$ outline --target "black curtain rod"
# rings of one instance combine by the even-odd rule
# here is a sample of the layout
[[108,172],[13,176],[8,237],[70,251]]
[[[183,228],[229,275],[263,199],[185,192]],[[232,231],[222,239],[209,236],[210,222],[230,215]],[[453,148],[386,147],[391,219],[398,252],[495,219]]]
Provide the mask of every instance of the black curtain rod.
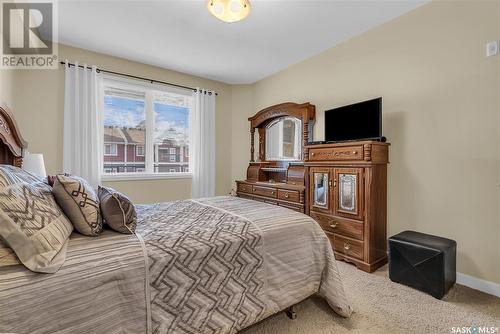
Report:
[[[137,76],[123,73],[97,68],[97,72],[101,72],[116,75],[127,77],[140,80],[148,81],[153,84],[154,83],[162,84],[180,88],[188,90],[197,91],[197,89],[192,87],[175,84],[148,78]],[[67,64],[70,68],[70,66],[75,66],[74,62],[73,64],[68,62]],[[62,61],[59,63],[62,65],[66,65],[66,62]],[[78,65],[79,68],[84,68],[84,66],[82,65]],[[208,94],[210,95],[213,93],[209,92]],[[215,93],[216,97],[219,93]]]

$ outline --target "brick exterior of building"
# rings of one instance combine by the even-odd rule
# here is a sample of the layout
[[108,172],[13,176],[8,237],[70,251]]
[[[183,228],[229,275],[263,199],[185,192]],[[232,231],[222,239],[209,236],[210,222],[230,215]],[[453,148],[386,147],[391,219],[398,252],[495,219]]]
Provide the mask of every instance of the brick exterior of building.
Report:
[[[133,128],[111,127],[105,126],[104,131],[104,173],[111,173],[138,172],[145,172],[146,168],[145,157],[146,159],[145,130],[142,128]],[[184,140],[180,140],[177,138],[168,138],[154,144],[153,151],[154,164],[154,173],[183,172],[189,172],[189,152],[188,143]]]

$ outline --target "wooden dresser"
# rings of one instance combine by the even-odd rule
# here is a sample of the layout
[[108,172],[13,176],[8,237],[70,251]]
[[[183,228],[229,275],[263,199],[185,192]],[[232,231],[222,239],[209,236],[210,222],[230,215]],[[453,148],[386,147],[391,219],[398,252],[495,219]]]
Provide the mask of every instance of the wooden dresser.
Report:
[[[307,142],[312,136],[312,128],[315,118],[315,106],[309,103],[298,104],[289,102],[272,106],[262,110],[250,118],[250,160],[245,181],[236,181],[237,187],[236,192],[237,196],[281,206],[310,215],[319,223],[329,238],[337,259],[344,260],[355,264],[358,269],[370,272],[387,263],[386,245],[387,177],[388,152],[389,144],[376,141],[356,141],[343,143],[312,145]],[[258,134],[258,161],[255,161],[255,138]]]
[[389,144],[375,141],[358,141],[345,143],[312,145],[306,146],[304,154],[308,177],[307,207],[306,212],[321,225],[331,242],[337,259],[353,263],[360,269],[368,272],[372,272],[387,262],[386,218],[387,214],[387,175],[388,153]]
[[[299,212],[306,213],[306,186],[307,178],[304,163],[304,147],[307,143],[310,136],[315,117],[315,106],[309,103],[300,104],[288,102],[263,109],[248,119],[250,123],[250,160],[245,181],[236,181],[237,187],[237,196],[264,202],[285,207]],[[255,161],[255,137],[257,133],[258,161]]]
[[290,164],[286,167],[277,167],[275,164],[266,162],[255,162],[250,164],[247,170],[247,180],[243,181],[236,181],[237,187],[237,194],[239,197],[251,199],[281,206],[300,212],[305,213],[305,171],[306,169],[303,164]]

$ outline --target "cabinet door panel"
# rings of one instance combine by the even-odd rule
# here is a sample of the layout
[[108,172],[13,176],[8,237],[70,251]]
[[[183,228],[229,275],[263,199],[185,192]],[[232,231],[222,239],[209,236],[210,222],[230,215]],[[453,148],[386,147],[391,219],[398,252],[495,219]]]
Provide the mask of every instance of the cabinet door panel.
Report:
[[363,204],[364,191],[363,182],[363,168],[334,168],[334,202],[333,209],[335,215],[349,218],[363,220],[364,211]]
[[331,213],[332,211],[331,191],[330,191],[332,183],[332,170],[329,168],[312,167],[310,170],[310,206],[312,211],[327,213]]

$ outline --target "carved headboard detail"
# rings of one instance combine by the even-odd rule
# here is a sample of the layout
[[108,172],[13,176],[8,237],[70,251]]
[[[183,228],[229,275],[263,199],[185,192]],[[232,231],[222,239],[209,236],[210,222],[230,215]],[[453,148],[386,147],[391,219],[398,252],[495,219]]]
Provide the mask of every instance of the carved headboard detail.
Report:
[[0,141],[1,139],[0,148],[0,164],[7,164],[21,167],[24,154],[28,144],[22,137],[16,122],[9,108],[4,104],[0,104]]

